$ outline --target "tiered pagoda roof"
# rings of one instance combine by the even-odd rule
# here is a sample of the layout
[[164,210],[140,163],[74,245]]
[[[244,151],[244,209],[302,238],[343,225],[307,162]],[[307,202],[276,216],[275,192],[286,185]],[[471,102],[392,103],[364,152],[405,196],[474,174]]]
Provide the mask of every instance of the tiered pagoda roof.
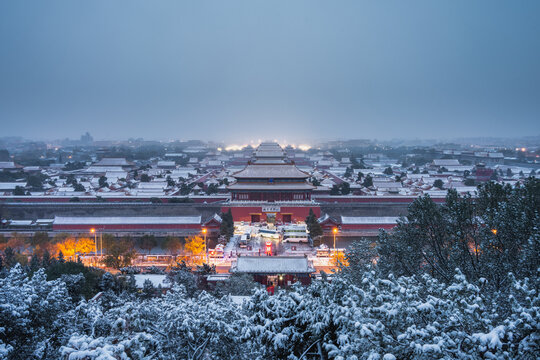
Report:
[[238,179],[274,179],[279,178],[296,179],[300,180],[309,178],[310,175],[300,170],[293,164],[260,164],[257,163],[253,164],[249,164],[242,170],[232,175]]
[[[233,197],[237,191],[254,194],[253,192],[260,191],[266,192],[269,191],[293,194],[283,197],[288,198],[289,196],[292,200],[309,198],[309,194],[315,187],[306,181],[311,175],[300,170],[290,161],[286,160],[286,154],[280,146],[276,143],[263,143],[254,151],[254,160],[250,162],[244,169],[231,175],[238,181],[228,186],[229,190],[233,191]],[[252,197],[257,198],[258,194]],[[265,198],[262,195],[258,197]]]
[[285,151],[276,143],[261,143],[258,148],[254,152],[254,163],[263,164],[280,164],[287,163]]

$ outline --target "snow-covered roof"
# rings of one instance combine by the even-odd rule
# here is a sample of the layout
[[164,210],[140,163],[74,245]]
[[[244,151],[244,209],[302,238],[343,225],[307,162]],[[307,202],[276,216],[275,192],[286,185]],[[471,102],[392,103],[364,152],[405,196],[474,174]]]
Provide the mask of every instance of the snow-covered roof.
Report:
[[41,170],[41,167],[39,166],[26,166],[22,169],[25,171],[37,171]]
[[209,160],[207,164],[207,166],[221,166],[222,164],[220,160]]
[[123,172],[124,170],[122,167],[118,166],[91,166],[81,172],[86,173],[105,173],[113,171],[116,172]]
[[353,217],[341,216],[341,223],[344,224],[397,224],[397,219],[398,221],[399,217]]
[[54,219],[37,219],[36,222],[36,224],[41,225],[45,225],[52,224],[54,221]]
[[127,166],[134,165],[130,162],[128,162],[125,158],[104,158],[95,164],[97,166]]
[[373,181],[373,186],[376,188],[402,188],[402,184],[400,182],[386,181]]
[[164,217],[72,217],[56,216],[54,220],[54,225],[107,225],[112,224],[116,225],[129,224],[134,224],[138,225],[147,224],[201,224],[201,216]]
[[140,182],[137,187],[139,189],[143,189],[147,191],[149,190],[156,189],[162,190],[168,186],[168,183],[164,181],[157,181],[153,182]]
[[11,226],[28,226],[32,225],[32,220],[11,220],[10,223]]
[[443,197],[447,195],[447,190],[440,190],[436,189],[438,190],[427,190],[423,191],[423,194],[428,194],[426,195],[434,196]]
[[272,257],[249,256],[239,256],[236,263],[231,269],[232,272],[243,273],[262,273],[266,274],[305,273],[313,273],[315,270],[309,262],[307,258],[303,256],[277,257],[271,256]]
[[13,169],[17,167],[14,162],[0,162],[0,169]]
[[438,166],[459,166],[460,164],[458,160],[456,159],[434,159],[433,161],[433,165]]
[[206,223],[210,222],[212,219],[215,220],[220,223],[222,222],[222,220],[221,216],[219,216],[216,212],[212,217],[207,220]]
[[236,183],[227,187],[231,190],[310,190],[315,188],[315,187],[306,183],[288,183],[268,184],[260,183],[262,184],[252,183],[245,183],[247,184],[240,183]]
[[107,171],[105,175],[105,176],[107,179],[116,178],[127,178],[128,173],[125,171]]
[[175,167],[176,165],[175,161],[158,161],[157,166],[160,167]]
[[159,189],[152,189],[136,190],[134,189],[129,192],[132,196],[137,196],[146,197],[144,196],[151,197],[157,197],[164,196],[166,195],[164,191]]
[[455,186],[457,187],[453,187],[457,192],[461,193],[465,193],[476,194],[478,190],[477,187],[473,186]]
[[250,164],[244,169],[232,175],[236,178],[290,178],[305,179],[309,177],[309,174],[299,170],[295,165],[291,164],[280,164],[264,165]]
[[170,178],[176,178],[181,177],[186,179],[188,178],[190,174],[196,174],[196,170],[193,168],[189,168],[183,167],[185,168],[178,168],[174,170],[171,171],[171,174],[168,175],[172,177]]
[[23,189],[26,185],[26,183],[24,182],[1,182],[0,185],[0,190],[13,190],[17,187],[23,187]]

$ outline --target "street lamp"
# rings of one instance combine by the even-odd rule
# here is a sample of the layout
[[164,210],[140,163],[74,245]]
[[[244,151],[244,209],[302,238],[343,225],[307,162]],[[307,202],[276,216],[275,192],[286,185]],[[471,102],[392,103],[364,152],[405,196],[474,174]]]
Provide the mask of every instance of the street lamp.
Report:
[[336,234],[338,233],[338,229],[339,228],[335,227],[332,229],[333,235],[333,243],[334,253],[336,250]]
[[100,259],[102,258],[103,254],[103,236],[104,228],[103,226],[100,232]]
[[204,236],[205,249],[206,257],[206,261],[208,265],[208,254],[207,243],[206,238],[207,230],[206,228],[202,228],[202,232]]
[[95,256],[97,256],[97,235],[94,228],[91,228],[90,231],[90,233],[94,234],[95,251]]

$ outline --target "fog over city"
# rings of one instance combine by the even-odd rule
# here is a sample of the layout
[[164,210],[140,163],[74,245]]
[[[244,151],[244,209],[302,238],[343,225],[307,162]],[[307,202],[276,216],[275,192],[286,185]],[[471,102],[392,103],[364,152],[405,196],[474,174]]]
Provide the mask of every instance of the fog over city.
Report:
[[126,139],[133,136],[154,139],[199,139],[235,142],[263,139],[284,139],[293,142],[325,138],[448,138],[478,136],[511,137],[540,134],[540,48],[539,1],[527,1],[516,4],[506,1],[392,2],[342,1],[338,4],[321,1],[298,1],[279,4],[259,1],[215,1],[211,2],[147,1],[38,2],[5,1],[0,4],[0,117],[3,135],[17,135],[35,139],[78,138],[84,131],[90,131],[96,139]]
[[314,360],[539,359],[540,336],[540,0],[492,0],[303,0],[281,1],[245,0],[0,0],[0,360],[172,360]]

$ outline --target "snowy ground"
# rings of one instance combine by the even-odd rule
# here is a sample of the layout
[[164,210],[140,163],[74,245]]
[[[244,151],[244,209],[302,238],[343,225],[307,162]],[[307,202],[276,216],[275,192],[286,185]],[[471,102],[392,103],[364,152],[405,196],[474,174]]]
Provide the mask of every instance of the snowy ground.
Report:
[[165,287],[169,287],[170,284],[165,282],[166,276],[167,275],[153,274],[136,274],[134,276],[136,283],[137,288],[143,288],[144,283],[147,279],[151,281],[153,285],[153,286],[157,288],[160,284],[162,288]]

